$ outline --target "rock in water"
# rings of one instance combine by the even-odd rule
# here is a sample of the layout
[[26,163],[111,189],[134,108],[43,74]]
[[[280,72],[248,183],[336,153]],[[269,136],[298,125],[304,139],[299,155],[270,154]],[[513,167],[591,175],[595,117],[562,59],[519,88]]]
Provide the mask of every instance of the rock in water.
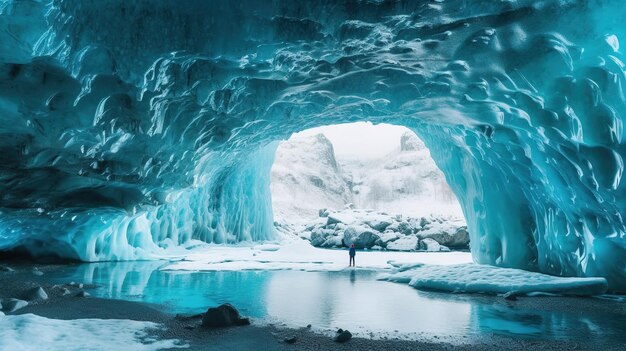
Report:
[[339,343],[343,343],[348,341],[352,338],[352,334],[347,330],[341,330],[340,328],[341,332],[338,331],[335,337],[334,336],[334,341]]
[[3,311],[9,313],[14,312],[18,310],[27,306],[28,305],[27,301],[11,298],[12,299],[3,300],[2,303]]
[[0,272],[15,272],[13,271],[15,270],[10,267],[2,265],[0,265]]
[[517,296],[515,292],[511,291],[508,292],[503,295],[503,296],[505,300],[514,301],[518,300],[517,299]]
[[45,300],[49,299],[47,294],[42,287],[38,287],[30,290],[24,294],[24,296],[25,300],[30,301],[41,300]]
[[74,296],[77,297],[88,297],[91,295],[87,292],[85,291],[81,291],[79,292]]
[[226,303],[214,308],[209,308],[203,317],[202,322],[202,326],[207,327],[215,328],[235,326],[247,325],[251,324],[248,318],[242,318],[237,310],[230,304]]

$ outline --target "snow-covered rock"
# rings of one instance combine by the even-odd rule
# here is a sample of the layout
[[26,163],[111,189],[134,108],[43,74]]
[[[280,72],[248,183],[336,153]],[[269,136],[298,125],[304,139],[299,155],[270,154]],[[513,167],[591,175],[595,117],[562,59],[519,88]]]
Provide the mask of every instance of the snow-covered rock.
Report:
[[372,228],[368,226],[364,225],[352,225],[347,227],[344,231],[343,238],[343,243],[347,246],[354,244],[357,249],[370,248],[374,246],[379,238],[378,232]]
[[426,251],[437,252],[441,251],[441,246],[438,242],[431,238],[426,238],[420,241],[420,249]]
[[436,225],[424,230],[417,232],[417,235],[422,239],[430,238],[445,246],[456,248],[467,248],[469,241],[469,234],[465,225],[454,228],[449,225],[443,225],[440,223],[435,223]]
[[340,211],[327,210],[322,212],[326,217],[321,217],[313,223],[301,226],[302,232],[297,235],[310,241],[313,246],[327,248],[346,247],[353,243],[359,248],[372,248],[377,245],[381,249],[404,251],[420,250],[425,251],[449,251],[450,247],[457,249],[468,249],[469,237],[463,221],[455,217],[425,217],[415,218],[389,214],[371,210],[345,209]]
[[377,216],[375,217],[366,219],[365,224],[374,229],[381,232],[383,231],[390,225],[395,222],[389,217],[387,216]]
[[379,236],[380,238],[380,242],[382,246],[387,246],[387,243],[394,241],[400,237],[399,233],[393,231],[389,231],[389,229],[383,233]]
[[387,244],[386,246],[388,250],[403,251],[410,251],[417,250],[419,245],[419,239],[415,236],[403,236],[398,239]]

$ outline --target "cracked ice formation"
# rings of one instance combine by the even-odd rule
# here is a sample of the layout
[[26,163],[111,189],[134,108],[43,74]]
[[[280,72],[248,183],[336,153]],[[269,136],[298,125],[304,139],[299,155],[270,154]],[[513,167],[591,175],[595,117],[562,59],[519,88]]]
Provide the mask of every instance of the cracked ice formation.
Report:
[[626,35],[622,22],[626,11],[623,1],[465,1],[336,0],[318,1],[157,1],[143,2],[80,0],[3,0],[0,9],[0,249],[22,247],[36,254],[55,254],[87,260],[130,259],[148,256],[163,247],[183,244],[194,238],[214,242],[272,239],[268,178],[276,140],[286,139],[293,132],[322,125],[362,120],[407,125],[424,140],[465,210],[476,262],[562,275],[607,277],[613,289],[626,290],[625,187],[622,181],[624,148],[624,65],[619,40]]

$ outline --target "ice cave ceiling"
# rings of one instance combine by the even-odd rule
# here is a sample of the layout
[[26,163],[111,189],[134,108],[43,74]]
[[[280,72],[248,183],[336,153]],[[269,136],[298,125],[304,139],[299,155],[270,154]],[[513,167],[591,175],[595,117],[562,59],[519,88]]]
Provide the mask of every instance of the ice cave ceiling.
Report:
[[620,0],[498,1],[443,0],[420,1],[367,0],[275,1],[1,0],[0,5],[0,249],[22,248],[36,255],[52,254],[85,260],[137,259],[196,238],[213,243],[271,239],[273,232],[268,176],[277,142],[294,132],[317,126],[364,120],[409,126],[425,141],[463,206],[471,235],[473,258],[479,262],[563,275],[606,276],[614,289],[626,290],[626,185],[622,182],[625,130],[624,65],[619,41],[626,36],[626,3]]

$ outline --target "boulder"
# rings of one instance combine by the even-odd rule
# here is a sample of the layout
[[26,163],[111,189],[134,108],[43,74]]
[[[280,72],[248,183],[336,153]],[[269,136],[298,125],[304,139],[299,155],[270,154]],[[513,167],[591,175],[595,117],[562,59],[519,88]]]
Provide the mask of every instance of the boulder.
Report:
[[388,243],[387,248],[388,250],[403,251],[409,251],[418,249],[419,239],[415,236],[403,236],[396,240]]
[[367,219],[365,220],[365,224],[366,224],[373,229],[377,231],[382,232],[390,225],[393,223],[393,220],[389,217],[375,216],[377,217]]
[[419,242],[419,249],[421,250],[433,252],[437,252],[441,251],[441,245],[435,240],[431,238],[425,238]]
[[390,242],[394,241],[401,237],[398,233],[389,231],[386,231],[380,235],[380,242],[381,246],[385,246]]
[[439,243],[439,244],[454,248],[463,249],[468,249],[470,240],[468,233],[465,226],[460,227],[444,228],[440,227],[436,229],[430,229],[419,232],[418,235],[421,239],[429,238],[433,239]]
[[234,326],[249,325],[250,323],[249,318],[242,318],[237,310],[230,304],[226,303],[221,305],[217,307],[209,308],[202,318],[202,326],[207,327],[214,328],[229,327]]
[[403,222],[405,221],[398,223],[397,231],[405,235],[409,235],[413,233],[413,229],[411,225],[407,222]]
[[325,248],[342,247],[343,245],[343,240],[341,236],[330,235],[326,239],[320,246]]
[[290,336],[292,337],[286,337],[284,340],[284,342],[288,344],[292,344],[296,343],[297,339],[295,336]]
[[83,290],[79,291],[75,296],[76,297],[82,298],[89,297],[90,295],[89,293]]
[[336,334],[334,338],[334,341],[339,343],[343,343],[348,341],[352,338],[352,334],[347,330],[345,330],[339,329]]
[[345,212],[336,212],[330,213],[327,219],[326,225],[337,224],[337,223],[350,224],[354,223],[356,220],[353,213],[343,211]]
[[361,226],[353,225],[354,226],[349,226],[344,230],[343,239],[345,246],[349,246],[353,243],[357,249],[370,248],[374,246],[379,238],[379,234],[368,226],[359,225]]
[[326,240],[326,236],[321,230],[317,229],[312,232],[310,237],[310,241],[313,246],[318,247],[322,245]]
[[423,228],[424,227],[431,222],[426,218],[425,217],[421,217],[419,224],[419,226]]

